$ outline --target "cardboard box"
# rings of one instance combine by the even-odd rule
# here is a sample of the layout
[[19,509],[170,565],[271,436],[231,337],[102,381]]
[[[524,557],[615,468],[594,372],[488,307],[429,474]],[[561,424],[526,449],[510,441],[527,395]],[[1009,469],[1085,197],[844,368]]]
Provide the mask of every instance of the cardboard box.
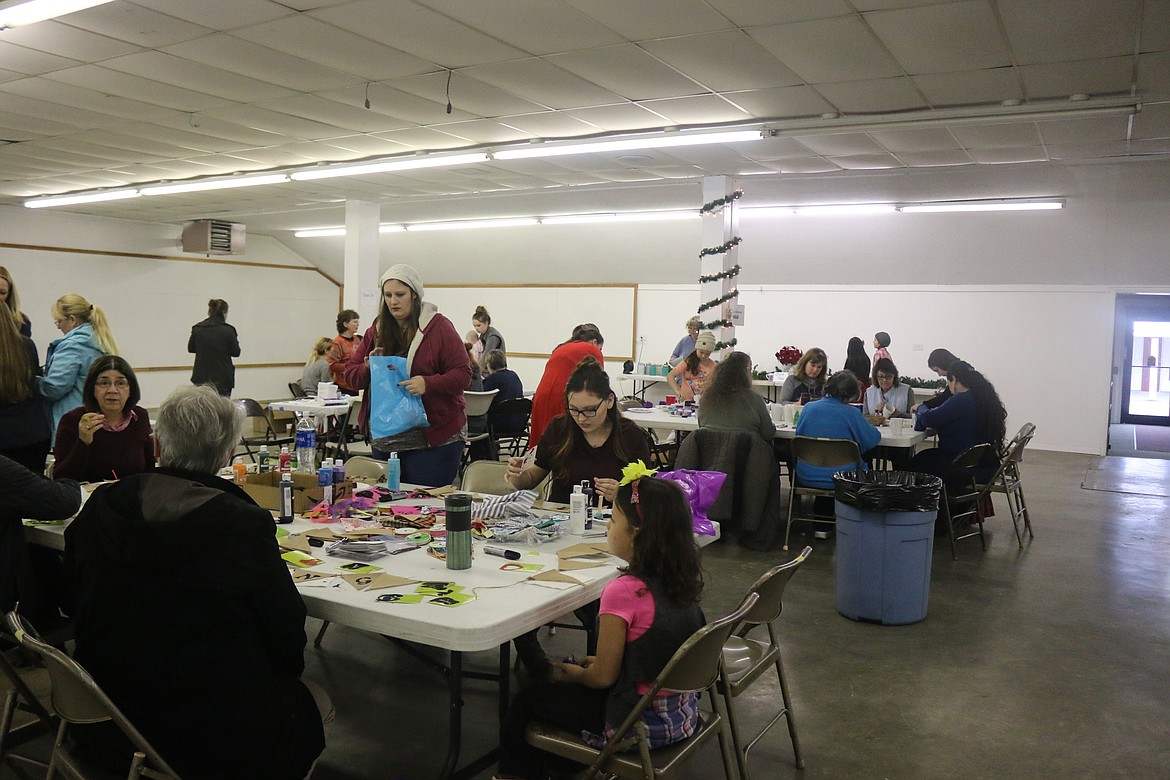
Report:
[[[279,489],[280,475],[278,471],[270,471],[262,474],[248,474],[242,488],[260,506],[271,511],[278,512],[280,508],[280,493]],[[316,474],[294,473],[290,474],[294,483],[293,492],[293,506],[295,514],[302,514],[323,500],[323,490],[318,486]],[[351,497],[354,487],[354,482],[348,480],[334,485],[334,501]]]

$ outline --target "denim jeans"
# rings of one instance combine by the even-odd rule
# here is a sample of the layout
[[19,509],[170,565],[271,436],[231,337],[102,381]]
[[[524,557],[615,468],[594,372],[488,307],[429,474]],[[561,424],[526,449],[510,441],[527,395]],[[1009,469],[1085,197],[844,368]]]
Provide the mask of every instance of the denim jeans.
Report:
[[[464,446],[461,440],[439,446],[418,450],[397,451],[401,466],[401,482],[429,487],[435,487],[453,484],[458,475]],[[372,448],[372,456],[376,459],[386,461],[390,453]]]

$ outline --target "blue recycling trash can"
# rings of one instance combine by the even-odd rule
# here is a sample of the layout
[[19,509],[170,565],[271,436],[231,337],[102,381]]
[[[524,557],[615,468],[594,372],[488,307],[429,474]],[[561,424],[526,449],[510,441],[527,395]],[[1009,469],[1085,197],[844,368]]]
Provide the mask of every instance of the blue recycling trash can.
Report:
[[850,619],[877,622],[887,625],[903,625],[923,620],[927,612],[935,523],[942,480],[931,475],[908,472],[853,471],[835,474],[836,494],[836,609]]

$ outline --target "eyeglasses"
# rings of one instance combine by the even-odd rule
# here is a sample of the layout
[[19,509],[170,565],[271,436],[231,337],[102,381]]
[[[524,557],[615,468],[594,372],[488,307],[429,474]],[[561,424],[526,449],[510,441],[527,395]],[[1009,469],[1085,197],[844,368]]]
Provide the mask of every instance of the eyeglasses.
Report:
[[891,380],[895,378],[893,375],[879,373],[875,376],[877,380]]
[[596,416],[601,409],[607,402],[603,401],[595,406],[579,409],[572,406],[568,406],[568,412],[573,415],[581,419],[590,419]]
[[95,382],[95,387],[103,389],[107,389],[111,387],[115,387],[119,390],[128,388],[129,384],[128,380],[124,378],[111,380],[109,379],[100,379]]

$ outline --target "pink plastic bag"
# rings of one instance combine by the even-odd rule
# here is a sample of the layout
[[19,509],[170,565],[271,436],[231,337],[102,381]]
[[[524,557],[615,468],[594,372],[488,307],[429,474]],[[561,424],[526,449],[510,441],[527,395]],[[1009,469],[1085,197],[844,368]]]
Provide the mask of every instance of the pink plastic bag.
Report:
[[656,473],[656,478],[674,481],[684,492],[692,509],[694,533],[715,536],[714,524],[707,518],[707,512],[717,499],[727,475],[721,472],[681,469],[673,471]]

